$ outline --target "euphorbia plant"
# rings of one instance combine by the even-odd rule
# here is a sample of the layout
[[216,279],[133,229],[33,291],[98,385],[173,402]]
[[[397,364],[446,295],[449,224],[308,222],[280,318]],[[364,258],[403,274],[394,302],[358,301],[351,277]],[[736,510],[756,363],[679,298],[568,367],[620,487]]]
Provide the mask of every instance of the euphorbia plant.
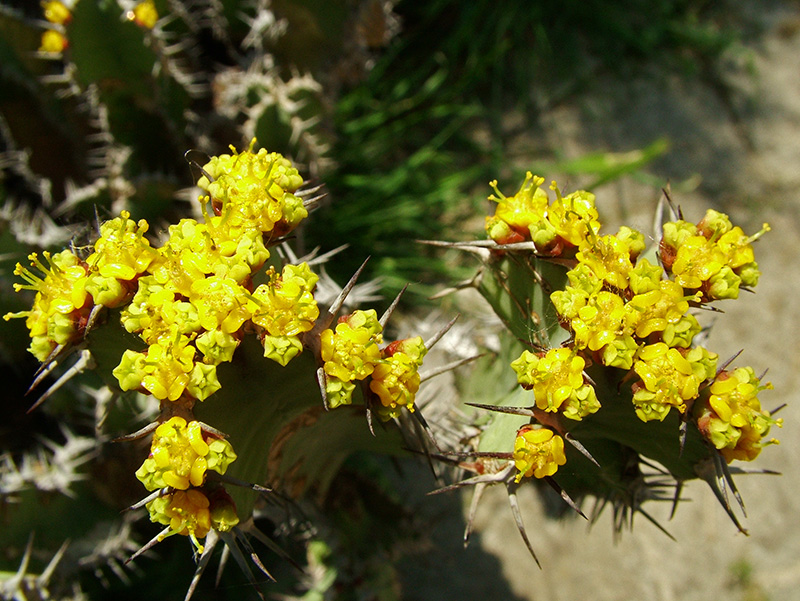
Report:
[[[95,368],[118,393],[132,391],[155,397],[161,408],[156,420],[123,440],[152,436],[150,452],[135,474],[150,494],[132,507],[146,506],[151,520],[164,528],[134,556],[173,534],[189,536],[199,556],[199,576],[219,538],[249,574],[245,555],[253,555],[239,524],[249,516],[257,496],[229,490],[235,484],[269,495],[271,488],[296,496],[311,488],[323,495],[344,460],[358,449],[401,453],[401,440],[395,428],[372,434],[372,416],[385,423],[414,410],[415,395],[420,385],[419,369],[429,346],[419,336],[384,344],[383,331],[394,305],[380,319],[374,310],[355,310],[333,322],[355,284],[355,277],[336,298],[321,306],[314,294],[319,277],[307,262],[296,260],[285,244],[288,235],[306,216],[315,199],[302,192],[303,179],[286,158],[262,149],[249,149],[213,157],[199,169],[203,222],[185,218],[169,228],[168,238],[158,247],[150,242],[146,221],[134,222],[127,211],[99,226],[99,237],[88,249],[29,255],[33,271],[18,264],[15,273],[27,281],[14,287],[36,291],[32,309],[4,316],[25,318],[32,339],[30,350],[48,370],[67,361],[76,348],[95,355]],[[80,366],[88,364],[81,353]]]
[[[694,314],[720,300],[737,298],[741,289],[755,288],[760,275],[751,244],[770,229],[768,225],[749,237],[724,214],[711,210],[696,224],[685,221],[679,211],[659,230],[657,246],[646,251],[644,234],[623,225],[616,235],[602,234],[594,195],[583,190],[564,195],[553,181],[554,199],[541,187],[545,179],[529,173],[518,193],[505,197],[493,181],[495,214],[486,218],[487,241],[447,244],[479,254],[483,263],[480,273],[466,284],[478,288],[516,340],[517,357],[510,364],[519,387],[498,404],[473,403],[476,407],[500,413],[485,429],[473,448],[450,456],[470,458],[461,464],[478,474],[453,486],[476,485],[475,503],[486,484],[505,483],[520,531],[533,554],[516,502],[515,492],[521,481],[531,477],[549,482],[574,509],[581,511],[576,500],[588,495],[613,502],[618,516],[633,515],[647,499],[662,498],[663,475],[671,476],[675,483],[673,502],[677,504],[683,482],[699,477],[708,482],[739,529],[743,529],[728,502],[727,487],[738,497],[729,466],[734,460],[754,460],[763,447],[776,441],[768,437],[770,426],[782,424],[761,407],[757,394],[773,386],[763,383],[751,367],[734,368],[698,343],[701,326]],[[659,483],[650,485],[646,471],[656,463]]]

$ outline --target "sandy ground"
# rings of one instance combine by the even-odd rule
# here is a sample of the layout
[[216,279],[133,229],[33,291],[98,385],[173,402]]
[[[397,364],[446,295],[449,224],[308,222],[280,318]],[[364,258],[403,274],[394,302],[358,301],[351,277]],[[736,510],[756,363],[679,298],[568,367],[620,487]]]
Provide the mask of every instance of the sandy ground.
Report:
[[[642,518],[615,544],[609,513],[590,530],[582,519],[556,520],[544,517],[542,504],[532,490],[520,491],[526,525],[544,569],[537,569],[520,540],[502,489],[487,497],[477,515],[478,532],[469,551],[461,551],[460,534],[464,520],[444,515],[457,500],[437,501],[442,520],[431,536],[440,550],[411,560],[404,586],[406,599],[429,599],[430,586],[447,583],[437,599],[614,600],[688,601],[713,599],[790,601],[800,599],[800,472],[795,468],[800,451],[800,404],[797,400],[800,324],[800,278],[792,264],[800,246],[800,4],[752,0],[736,4],[751,34],[715,72],[728,89],[725,93],[704,74],[689,76],[655,74],[628,81],[596,81],[592,91],[545,114],[543,131],[523,137],[508,151],[524,166],[541,136],[551,144],[558,143],[568,159],[596,150],[620,152],[642,147],[665,135],[671,142],[671,151],[653,165],[649,172],[672,182],[674,195],[689,220],[698,220],[709,206],[727,211],[748,232],[755,232],[767,220],[773,231],[757,245],[756,257],[764,274],[755,294],[724,305],[707,345],[723,358],[745,348],[737,365],[752,365],[758,373],[767,368],[775,391],[762,393],[761,402],[768,410],[785,403],[783,429],[773,431],[782,444],[767,448],[751,467],[781,470],[782,476],[749,475],[736,479],[749,512],[744,524],[751,536],[739,534],[704,483],[692,482],[674,520],[668,522],[669,506],[653,504],[646,508],[664,523],[678,541],[674,543]],[[658,195],[651,187],[629,178],[596,190],[602,217],[614,232],[621,219],[648,233]],[[560,176],[559,182],[574,190],[586,182]]]

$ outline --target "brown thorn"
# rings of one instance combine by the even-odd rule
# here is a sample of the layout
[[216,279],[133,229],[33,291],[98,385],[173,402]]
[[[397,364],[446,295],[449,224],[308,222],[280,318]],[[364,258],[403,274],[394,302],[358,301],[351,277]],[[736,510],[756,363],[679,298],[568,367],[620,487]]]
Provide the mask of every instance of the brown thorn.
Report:
[[151,422],[151,423],[130,434],[125,435],[114,438],[111,442],[127,442],[137,440],[142,438],[146,436],[152,432],[160,425],[159,422]]
[[[418,408],[413,412],[411,412],[413,423],[417,424],[421,427],[436,450],[441,453],[442,451],[437,442],[429,425],[422,414],[421,410]],[[426,453],[429,457],[429,461],[431,459],[426,447]]]
[[367,423],[371,436],[376,437],[373,423],[373,412],[372,408],[373,402],[373,398],[365,381],[361,380],[362,396],[364,397],[366,413]]
[[226,474],[220,474],[215,472],[209,471],[208,476],[214,480],[240,487],[249,489],[262,494],[266,494],[275,492],[270,488],[266,487],[239,479]]
[[595,465],[599,468],[601,467],[588,450],[568,432],[563,434],[564,438],[575,448]]
[[[647,512],[640,507],[636,510],[640,513],[651,523],[656,527],[669,538],[677,543],[677,539],[668,531],[654,518]],[[633,515],[632,511],[631,520],[631,524],[632,526]]]
[[34,380],[24,395],[27,396],[51,371],[57,367],[59,363],[58,359],[60,355],[65,349],[67,345],[58,345],[51,352],[34,374]]
[[208,174],[198,162],[188,157],[189,153],[196,152],[201,152],[194,149],[188,149],[184,154],[184,158],[190,166],[196,169],[211,182],[213,182],[216,180],[209,174]]
[[169,525],[158,534],[126,560],[125,559],[124,565],[128,564],[145,552],[152,548],[162,540],[168,534],[170,530]]
[[732,474],[726,461],[722,458],[720,458],[720,464],[723,474],[728,485],[739,505],[739,506],[745,518],[747,514],[743,499],[736,486],[733,480]]
[[264,566],[254,549],[247,537],[237,525],[234,529],[238,539],[244,547],[247,552],[249,553],[251,561],[258,567],[261,572],[274,582],[276,582],[275,578],[270,573]]
[[397,306],[402,296],[407,289],[410,284],[406,284],[399,292],[393,301],[390,305],[386,310],[379,320],[381,327],[385,329],[387,323]]
[[251,524],[248,529],[248,533],[256,538],[260,542],[277,555],[288,562],[301,573],[304,569],[283,549],[259,529]]
[[467,402],[466,405],[476,408],[504,413],[529,417],[535,417],[535,412],[531,408],[499,406]]
[[460,316],[460,314],[458,314],[446,324],[435,334],[428,340],[424,343],[426,349],[430,349],[451,329]]
[[424,373],[420,373],[420,383],[421,383],[439,375],[449,372],[483,357],[487,354],[482,352],[482,354],[452,362],[446,365]]
[[684,450],[688,432],[688,414],[681,415],[681,420],[679,428],[679,458],[681,458]]
[[450,485],[428,492],[427,495],[435,495],[450,492],[467,486],[483,484],[493,484],[507,481],[515,466],[511,464],[499,472],[492,474],[483,474],[478,476],[474,476]]
[[560,485],[550,476],[546,476],[544,479],[561,497],[568,505],[582,517],[588,521],[587,517],[576,503]]
[[672,520],[676,512],[678,504],[680,500],[680,495],[684,486],[684,480],[678,480],[675,485],[675,491],[674,495],[669,519]]
[[204,549],[198,561],[198,564],[187,591],[184,601],[190,601],[196,589],[198,583],[210,561],[214,549],[219,539],[215,531],[213,529],[209,531],[204,542]]
[[89,350],[82,350],[78,359],[55,381],[27,411],[28,414],[33,411],[71,379],[84,371],[87,367],[91,367],[93,359]]
[[317,192],[324,188],[324,184],[319,184],[309,188],[303,188],[297,191],[295,195],[302,198],[303,197],[308,196]]
[[101,312],[104,307],[103,305],[94,305],[92,308],[88,317],[84,331],[84,336],[88,335],[92,330],[97,319]]
[[539,568],[543,569],[534,551],[527,534],[519,507],[516,495],[516,490],[520,485],[513,480],[507,483],[507,491],[509,502],[514,519],[521,536],[528,550]]
[[483,494],[488,485],[487,483],[482,482],[475,485],[475,487],[468,512],[467,519],[463,539],[463,543],[465,548],[468,546],[471,533],[473,529],[473,524],[476,514],[478,505]]
[[148,503],[167,494],[169,494],[170,490],[169,488],[164,488],[154,491],[148,495],[144,498],[121,511],[124,512],[135,510],[140,508],[144,506]]
[[229,435],[203,422],[198,421],[202,431],[212,434],[220,438],[225,439],[229,438]]
[[365,268],[370,258],[368,256],[356,271],[342,290],[340,294],[328,310],[329,317],[328,322],[324,327],[326,327],[332,321],[343,305],[348,295],[355,286],[358,279]]
[[234,527],[233,531],[225,532],[220,532],[220,537],[226,545],[234,559],[247,579],[249,584],[253,586],[260,598],[264,599],[263,595],[244,555],[237,544],[240,537],[233,534],[238,531],[238,527]]
[[326,386],[327,378],[323,367],[319,367],[316,372],[317,380],[320,390],[324,406],[326,411],[330,411],[330,406],[328,400]]
[[734,361],[743,353],[744,349],[742,349],[737,352],[731,357],[727,360],[718,368],[714,379],[719,376],[719,374],[723,371]]

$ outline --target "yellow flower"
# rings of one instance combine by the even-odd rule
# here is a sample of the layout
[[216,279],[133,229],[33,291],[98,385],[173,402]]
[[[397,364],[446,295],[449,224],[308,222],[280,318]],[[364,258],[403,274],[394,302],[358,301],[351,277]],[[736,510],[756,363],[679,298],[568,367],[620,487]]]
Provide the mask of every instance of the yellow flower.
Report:
[[185,490],[191,486],[198,487],[203,485],[208,468],[223,475],[229,466],[237,457],[228,441],[214,437],[209,439],[205,437],[199,422],[193,420],[187,424],[186,419],[176,416],[157,426],[153,437],[150,454],[136,473],[137,477],[149,491],[167,487]]
[[43,32],[39,49],[40,52],[54,54],[61,54],[68,46],[68,39],[60,32],[55,30],[49,29]]
[[625,322],[627,327],[633,330],[636,336],[644,339],[654,332],[662,332],[671,324],[676,324],[683,319],[696,320],[691,316],[686,314],[689,309],[689,299],[694,297],[685,297],[683,288],[675,282],[667,280],[661,280],[656,287],[648,291],[635,295],[625,304]]
[[726,257],[716,244],[709,242],[704,236],[691,236],[677,250],[677,254],[672,267],[672,272],[675,277],[675,281],[684,288],[691,289],[697,289],[719,272],[726,263]]
[[60,25],[65,25],[71,20],[72,16],[70,9],[65,6],[65,4],[57,0],[49,0],[42,3],[45,19],[52,23]]
[[564,453],[564,439],[547,428],[535,428],[531,426],[525,426],[518,431],[515,441],[513,456],[516,468],[519,472],[515,478],[518,483],[524,477],[528,477],[532,475],[537,478],[543,478],[555,474],[559,466],[566,464],[566,457]]
[[601,291],[587,300],[586,304],[577,311],[577,315],[571,320],[571,326],[574,332],[575,346],[580,349],[588,348],[592,351],[597,351],[618,339],[628,337],[630,334],[624,323],[625,312],[623,299],[616,294],[606,291]]
[[197,308],[200,324],[207,330],[219,329],[226,333],[232,333],[238,331],[251,316],[248,306],[248,296],[245,289],[234,280],[213,275],[196,281],[191,284],[189,300]]
[[375,367],[371,377],[370,388],[380,399],[381,405],[378,409],[378,415],[384,422],[399,415],[400,407],[404,407],[413,413],[415,396],[420,384],[420,377],[418,370],[427,351],[421,338],[417,337],[394,342],[382,351],[382,362]]
[[137,333],[148,344],[155,344],[162,340],[173,340],[176,334],[188,335],[201,329],[197,307],[186,301],[176,300],[176,293],[167,286],[158,282],[154,276],[149,275],[137,279],[138,290],[131,300],[121,312],[120,321],[128,332]]
[[[119,365],[111,372],[117,379],[122,390],[129,390],[143,388],[150,392],[157,399],[175,401],[180,398],[189,384],[195,367],[194,360],[196,349],[188,343],[187,337],[181,337],[174,342],[162,341],[150,345],[144,353],[126,350]],[[213,368],[213,366],[203,366],[207,368]]]
[[564,197],[554,181],[550,188],[556,192],[556,199],[547,209],[547,220],[556,235],[576,247],[580,246],[592,232],[597,232],[600,228],[597,210],[595,206],[595,195],[586,191],[576,191]]
[[294,194],[303,183],[302,177],[286,158],[277,153],[268,153],[264,148],[254,153],[255,138],[248,149],[238,154],[232,146],[232,155],[225,154],[214,157],[202,168],[209,177],[201,177],[197,185],[208,192],[215,211],[233,228],[244,224],[261,232],[281,236],[295,228],[308,215],[301,199]]
[[161,537],[161,541],[168,536],[178,534],[190,537],[198,552],[202,553],[204,547],[199,540],[205,537],[211,528],[211,516],[209,508],[210,504],[208,497],[200,490],[191,489],[187,490],[178,490],[174,492],[157,498],[146,505],[149,512],[151,521],[160,523],[169,526],[169,531]]
[[526,389],[533,390],[536,406],[540,409],[551,412],[562,411],[567,418],[578,420],[597,411],[600,407],[594,388],[585,382],[583,374],[585,360],[569,348],[550,349],[543,357],[526,350],[510,365],[517,375],[518,382]]
[[249,308],[252,313],[252,322],[267,330],[262,340],[265,350],[265,356],[285,365],[302,350],[302,344],[299,339],[299,335],[312,329],[320,313],[312,292],[319,278],[305,262],[299,265],[286,265],[279,276],[272,269],[268,271],[269,283],[260,285],[250,298],[251,303]]
[[64,345],[72,342],[81,335],[81,324],[88,316],[91,306],[91,299],[86,291],[87,271],[84,263],[69,250],[65,250],[52,256],[47,250],[43,254],[44,262],[40,261],[36,252],[28,256],[32,266],[43,274],[43,278],[18,263],[15,268],[14,274],[23,278],[28,284],[14,283],[15,292],[25,289],[36,291],[32,310],[5,314],[4,320],[25,317],[32,341],[29,351],[41,361],[45,361],[53,349],[58,345]]
[[772,425],[782,426],[782,420],[774,420],[769,413],[762,409],[757,395],[760,391],[773,388],[771,384],[762,385],[751,367],[737,368],[734,372],[722,371],[708,390],[710,394],[698,406],[696,410],[698,429],[721,453],[728,463],[736,459],[750,461],[756,458],[763,447],[778,442],[773,439],[763,442]]
[[623,226],[617,235],[607,235],[602,237],[590,236],[581,245],[576,257],[580,262],[588,265],[600,279],[604,280],[609,286],[621,290],[627,289],[629,285],[629,274],[633,269],[633,263],[638,255],[644,248],[644,240],[643,235],[635,230]]
[[364,311],[358,310],[351,315],[341,318],[334,331],[326,330],[321,334],[321,353],[326,374],[342,381],[362,380],[371,374],[381,357],[378,345],[382,341],[381,330],[375,310]]
[[530,228],[543,220],[548,203],[548,197],[546,192],[540,188],[545,179],[528,172],[524,181],[518,192],[510,198],[506,197],[499,191],[496,181],[491,181],[490,185],[498,196],[490,195],[488,199],[498,203],[494,217],[486,217],[486,229],[489,236],[500,244],[530,239]]
[[[705,366],[697,370],[691,361],[684,356],[678,349],[668,347],[664,342],[642,347],[633,368],[641,379],[641,384],[634,387],[633,400],[637,416],[643,421],[657,419],[663,421],[671,408],[675,407],[682,413],[686,411],[686,402],[697,397],[701,380],[697,372],[705,373]],[[702,360],[699,356],[691,359]]]
[[159,17],[153,0],[144,0],[144,1],[137,3],[132,10],[127,13],[126,17],[130,20],[134,21],[137,25],[150,29],[154,27]]
[[332,407],[351,402],[351,394],[354,389],[353,380],[362,380],[371,375],[381,359],[381,352],[378,346],[382,341],[381,328],[375,310],[363,311],[359,310],[340,319],[335,331],[325,330],[321,335],[321,356],[324,362],[323,367],[327,377],[327,392],[329,403]]

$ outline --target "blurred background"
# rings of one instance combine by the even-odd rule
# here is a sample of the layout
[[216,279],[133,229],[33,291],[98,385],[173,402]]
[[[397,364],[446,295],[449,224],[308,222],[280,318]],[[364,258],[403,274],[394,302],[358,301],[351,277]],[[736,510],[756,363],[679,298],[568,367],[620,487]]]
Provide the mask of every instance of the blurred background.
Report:
[[[788,270],[800,244],[800,3],[789,0],[721,0],[523,1],[236,0],[155,1],[159,21],[153,25],[124,18],[137,2],[79,0],[66,24],[49,22],[37,2],[2,0],[0,11],[0,298],[3,312],[22,310],[30,300],[11,291],[13,265],[31,251],[83,242],[95,221],[127,209],[156,235],[179,217],[197,215],[191,161],[250,143],[290,156],[313,185],[324,184],[325,199],[295,240],[299,253],[348,245],[326,268],[342,284],[368,255],[367,277],[379,280],[383,304],[410,281],[402,310],[410,320],[462,312],[467,323],[482,323],[486,309],[466,295],[431,301],[428,296],[472,275],[477,265],[467,257],[421,245],[416,241],[481,239],[491,179],[509,196],[518,189],[527,170],[557,181],[564,190],[591,189],[608,233],[624,223],[653,236],[653,215],[665,185],[690,222],[700,219],[708,206],[725,212],[749,234],[768,221],[773,229],[755,248],[763,276],[755,295],[745,294],[716,317],[707,345],[725,358],[744,348],[742,362],[767,373],[775,388],[760,399],[767,410],[787,402],[780,446],[767,448],[754,466],[783,472],[783,476],[740,476],[737,481],[747,508],[748,537],[737,532],[704,483],[691,483],[673,520],[668,505],[648,508],[676,540],[638,517],[633,531],[615,536],[609,511],[590,530],[581,519],[559,518],[532,486],[520,491],[524,517],[543,569],[535,567],[516,531],[504,494],[488,493],[477,513],[477,529],[467,550],[462,549],[466,495],[425,497],[436,485],[425,466],[404,462],[402,479],[379,463],[350,469],[324,505],[368,566],[332,566],[326,558],[337,545],[313,547],[287,533],[284,545],[304,559],[304,590],[297,574],[274,561],[280,583],[265,593],[303,599],[512,599],[793,600],[800,585],[800,530],[792,520],[798,509],[798,410],[792,398],[797,379],[800,280]],[[65,538],[73,540],[63,561],[73,580],[53,589],[53,598],[181,598],[193,570],[185,542],[169,539],[149,558],[123,568],[124,557],[154,534],[148,523],[121,521],[118,512],[136,493],[136,482],[115,480],[116,467],[130,462],[123,451],[90,446],[102,400],[90,382],[27,415],[32,400],[24,395],[36,368],[22,320],[3,322],[0,346],[6,413],[0,425],[0,569],[5,579],[18,570],[30,531],[36,531],[33,573],[40,573]],[[194,598],[256,598],[234,573],[217,590],[208,576]],[[61,32],[67,44],[55,53],[41,50],[44,30]],[[435,392],[456,402],[461,383],[449,375]],[[62,467],[61,481],[44,485],[35,470],[51,473]],[[118,417],[121,422],[148,410],[132,404]],[[47,455],[42,440],[71,453]],[[397,508],[388,519],[374,506]]]

